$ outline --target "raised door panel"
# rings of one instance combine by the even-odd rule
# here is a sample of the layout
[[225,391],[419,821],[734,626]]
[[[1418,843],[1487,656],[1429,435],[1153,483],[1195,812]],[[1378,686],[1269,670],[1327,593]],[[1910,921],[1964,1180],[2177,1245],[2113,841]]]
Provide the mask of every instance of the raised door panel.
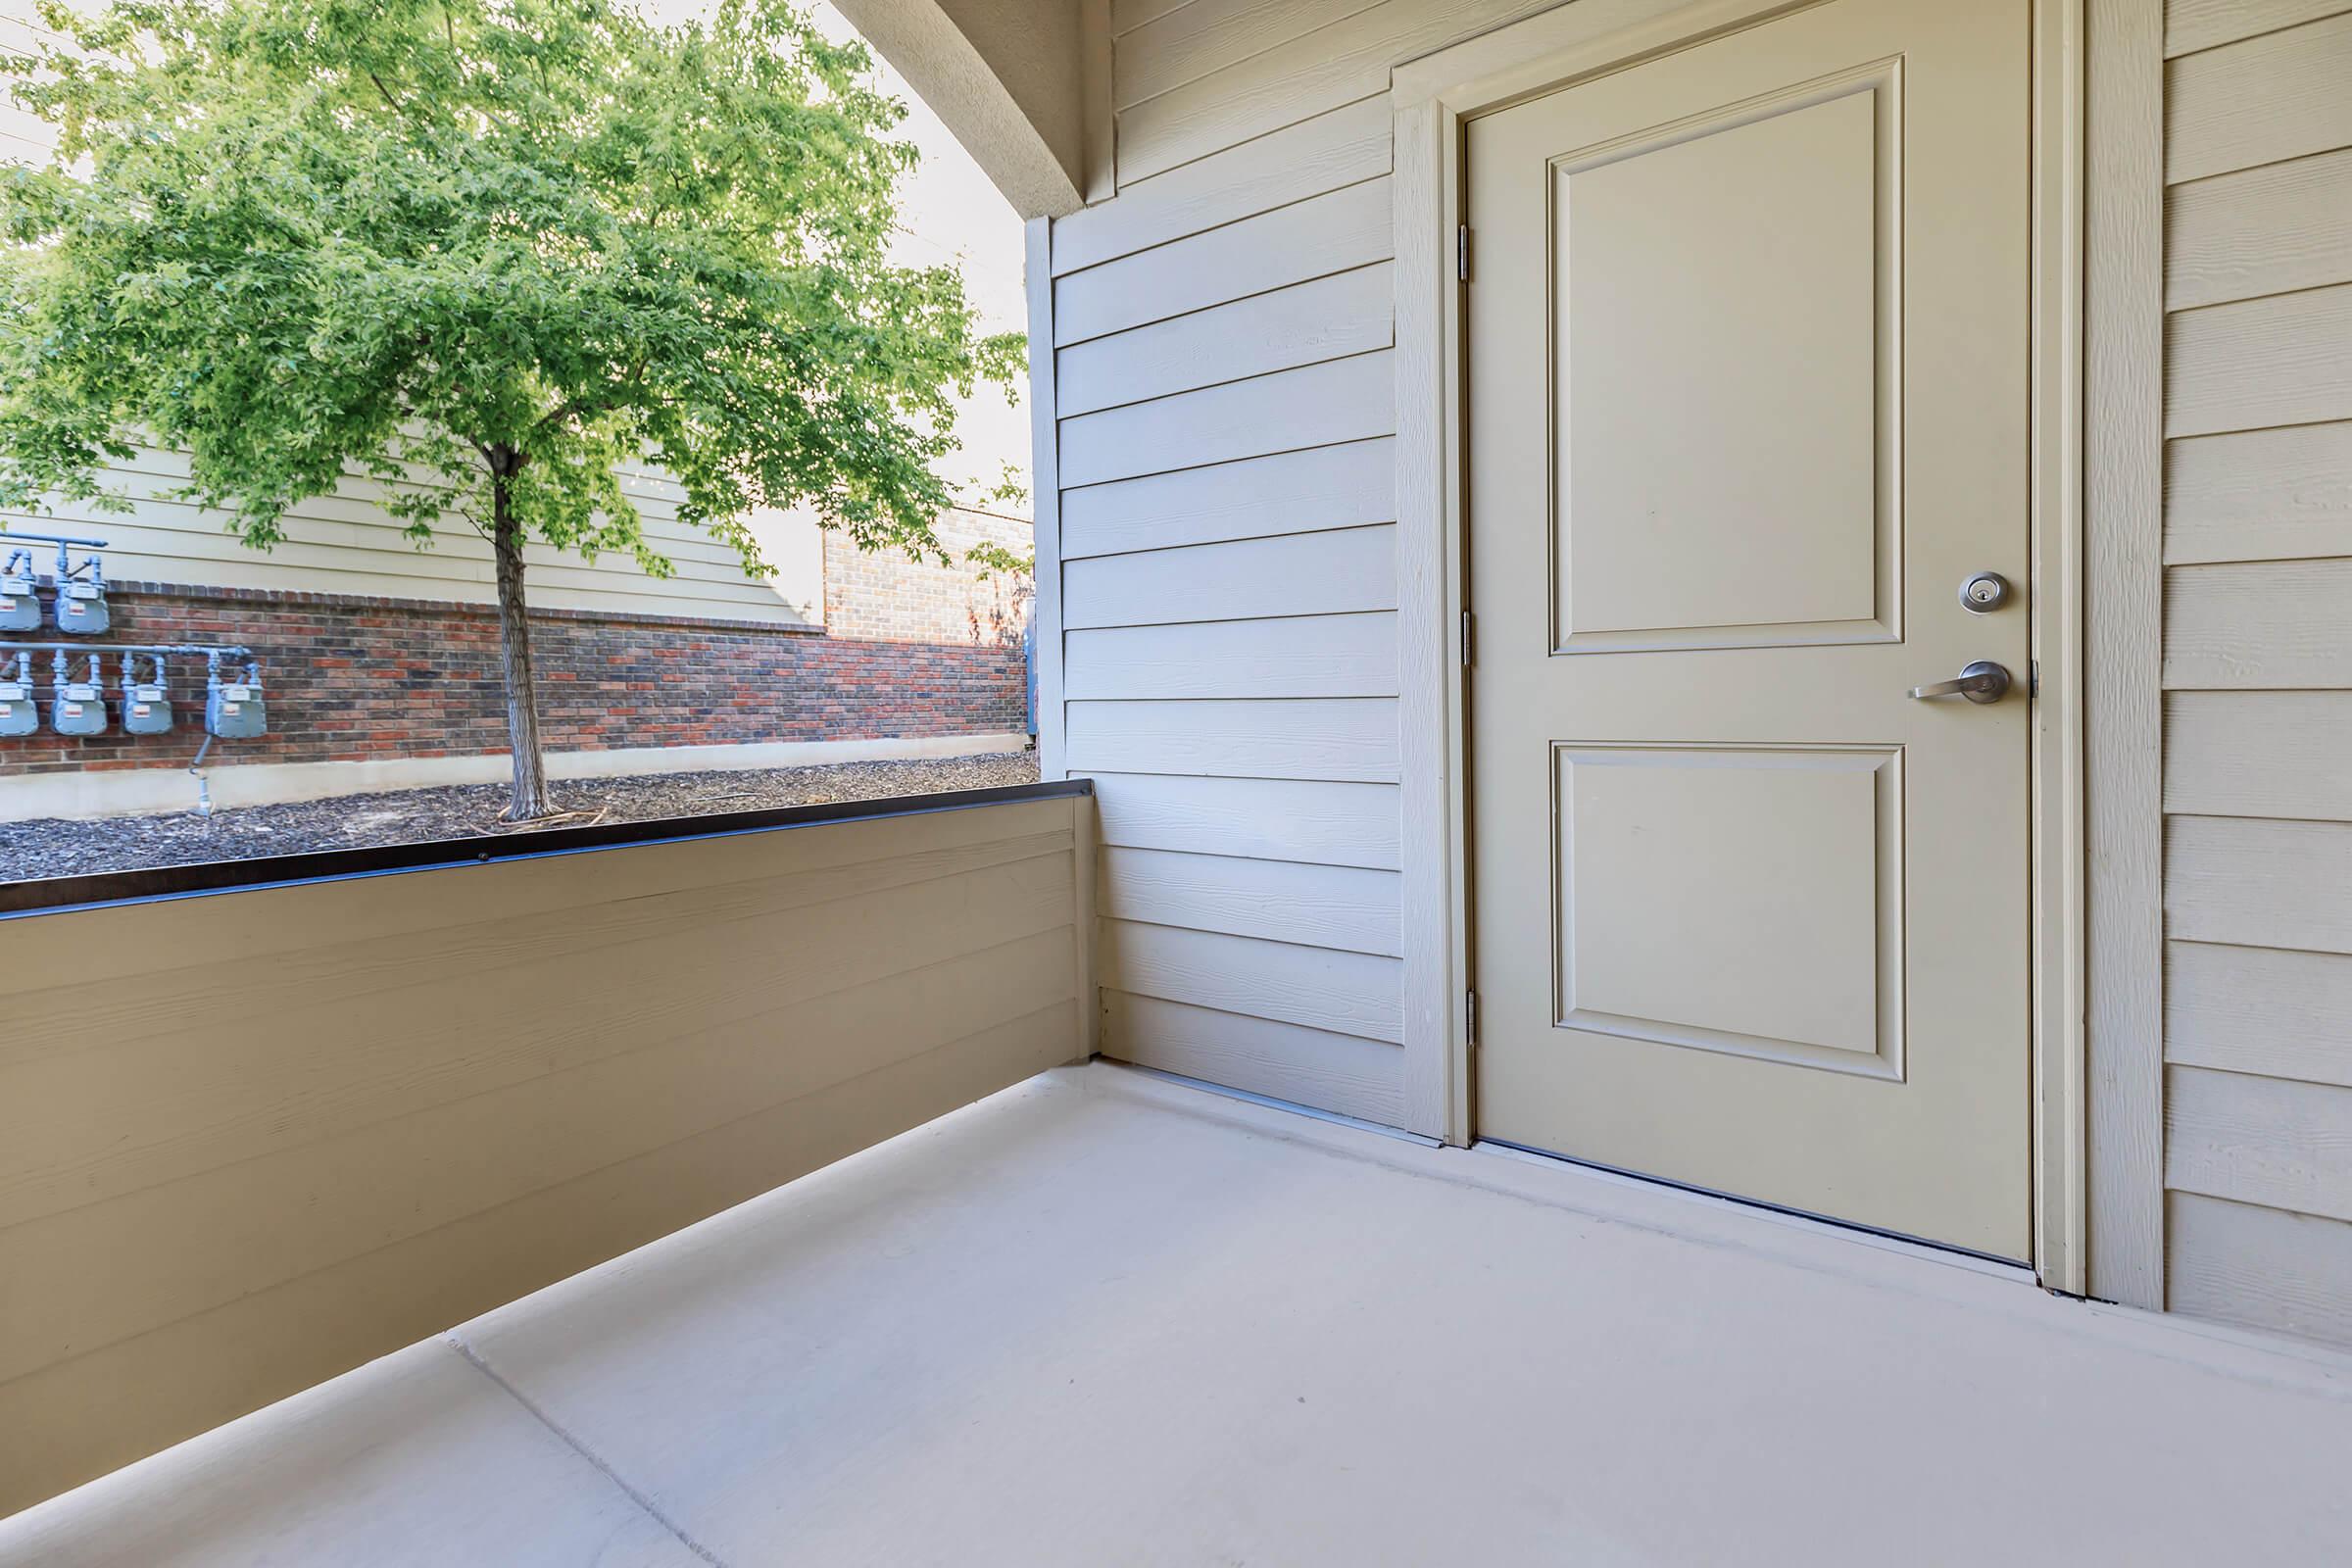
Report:
[[1557,748],[1558,1023],[1567,1027],[1679,1048],[1710,1050],[1882,1077],[1900,1074],[1899,754],[1891,749],[1567,746]]
[[[1834,84],[1743,105],[1555,160],[1553,197],[1556,645],[1564,652],[1884,639],[1893,634],[1893,507],[1884,447],[1895,424],[1882,398],[1893,384],[1891,308],[1893,163],[1881,149],[1894,134],[1900,109],[1891,66]],[[1801,420],[1758,416],[1788,407],[1806,411]]]

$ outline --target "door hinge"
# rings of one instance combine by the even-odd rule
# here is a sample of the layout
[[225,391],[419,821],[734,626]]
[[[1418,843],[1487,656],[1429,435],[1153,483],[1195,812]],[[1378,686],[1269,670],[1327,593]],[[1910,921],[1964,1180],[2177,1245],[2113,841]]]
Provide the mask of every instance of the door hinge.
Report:
[[1461,612],[1459,635],[1459,654],[1461,665],[1469,667],[1474,662],[1474,620],[1472,612],[1466,610]]
[[1466,282],[1470,277],[1471,229],[1467,224],[1457,226],[1457,278]]
[[1463,1017],[1465,1046],[1474,1049],[1478,1046],[1478,998],[1475,990],[1466,990],[1464,996],[1464,1013]]
[[2029,698],[2037,698],[2039,693],[2039,680],[2038,660],[2029,661]]

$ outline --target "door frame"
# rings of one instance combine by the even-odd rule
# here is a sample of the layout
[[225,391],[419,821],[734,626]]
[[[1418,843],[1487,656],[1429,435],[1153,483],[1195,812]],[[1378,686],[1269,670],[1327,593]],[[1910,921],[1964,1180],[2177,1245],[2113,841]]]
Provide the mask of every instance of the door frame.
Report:
[[[1468,120],[1828,2],[1814,0],[1578,0],[1396,67],[1393,74],[1398,613],[1401,759],[1404,1110],[1410,1128],[1460,1147],[1473,1141],[1471,830],[1465,796],[1470,627],[1464,616],[1466,560],[1463,293],[1456,258]],[[2044,1287],[2082,1295],[2087,1276],[2084,917],[2083,567],[2083,0],[2033,0],[2031,432],[2032,638],[2038,692],[2031,734],[2032,1147],[2033,1264]]]

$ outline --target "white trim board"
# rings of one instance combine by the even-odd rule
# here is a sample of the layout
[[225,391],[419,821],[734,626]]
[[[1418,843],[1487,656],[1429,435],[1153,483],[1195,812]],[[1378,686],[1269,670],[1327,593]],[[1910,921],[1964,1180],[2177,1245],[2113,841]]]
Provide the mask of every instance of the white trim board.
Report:
[[[1394,74],[1397,557],[1403,803],[1401,831],[1407,1125],[1464,1146],[1475,1136],[1462,988],[1470,981],[1462,627],[1464,555],[1461,291],[1453,263],[1465,122],[1587,78],[1805,9],[1812,0],[1579,0],[1398,67]],[[2082,616],[2082,298],[2083,0],[2035,0],[2033,98],[2034,171],[2033,451],[2035,651],[2041,689],[2034,737],[2034,1264],[2042,1283],[2079,1293],[2086,1280],[2083,1012],[2083,772],[2081,706]]]
[[[972,756],[1023,751],[1030,738],[1021,732],[947,736],[550,752],[546,759],[549,775],[557,780],[710,771],[733,771]],[[215,809],[427,788],[504,782],[512,771],[507,752],[464,756],[374,760],[239,764],[234,759],[234,743],[223,743],[203,772]],[[89,819],[193,810],[199,803],[198,782],[184,766],[0,777],[0,822],[59,818]]]

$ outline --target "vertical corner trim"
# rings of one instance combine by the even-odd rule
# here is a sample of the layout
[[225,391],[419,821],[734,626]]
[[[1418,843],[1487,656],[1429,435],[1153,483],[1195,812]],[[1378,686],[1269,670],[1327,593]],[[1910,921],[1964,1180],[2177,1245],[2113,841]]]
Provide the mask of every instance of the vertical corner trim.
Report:
[[1054,352],[1054,281],[1051,262],[1052,219],[1038,218],[1027,220],[1025,253],[1032,435],[1032,496],[1035,583],[1033,607],[1038,684],[1038,744],[1041,780],[1067,777],[1064,749],[1062,575],[1058,534],[1057,426]]
[[2095,1297],[2153,1309],[2164,1308],[2162,861],[2161,754],[2164,20],[2162,0],[2087,0],[2084,250],[2084,634],[2083,638],[2088,1288]]

